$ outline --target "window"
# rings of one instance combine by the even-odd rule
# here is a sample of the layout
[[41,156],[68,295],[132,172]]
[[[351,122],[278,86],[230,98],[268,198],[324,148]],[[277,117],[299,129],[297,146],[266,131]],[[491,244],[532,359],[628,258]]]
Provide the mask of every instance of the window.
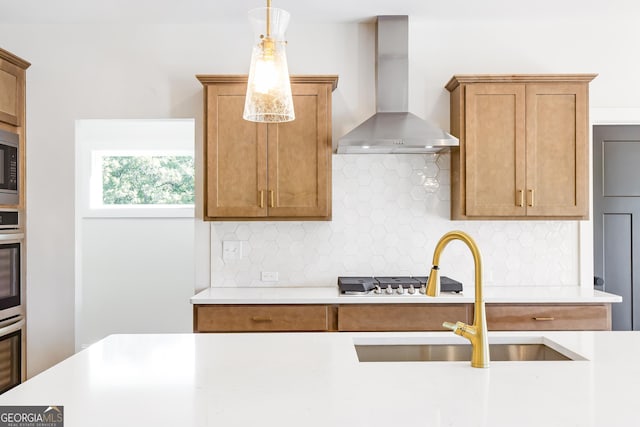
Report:
[[82,120],[77,123],[78,200],[84,217],[146,217],[193,216],[195,199],[194,144],[194,120]]
[[194,158],[192,153],[168,152],[137,152],[124,150],[116,152],[106,151],[93,151],[92,155],[93,159],[91,183],[91,208],[109,208],[145,206],[168,207],[193,206],[195,197],[194,182]]
[[135,155],[112,154],[99,156],[102,179],[101,186],[101,202],[103,206],[112,205],[193,205],[195,197],[194,184],[194,160],[193,155],[170,155],[166,154],[153,155],[149,154]]

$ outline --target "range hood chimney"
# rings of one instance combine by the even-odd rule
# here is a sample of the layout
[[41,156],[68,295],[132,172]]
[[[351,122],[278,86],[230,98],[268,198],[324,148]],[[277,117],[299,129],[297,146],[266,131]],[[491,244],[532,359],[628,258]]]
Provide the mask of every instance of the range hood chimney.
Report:
[[385,154],[389,153],[404,154],[415,154],[434,153],[459,145],[458,139],[408,111],[408,16],[401,15],[397,16],[377,16],[376,62],[376,114],[339,139],[337,153],[342,154]]

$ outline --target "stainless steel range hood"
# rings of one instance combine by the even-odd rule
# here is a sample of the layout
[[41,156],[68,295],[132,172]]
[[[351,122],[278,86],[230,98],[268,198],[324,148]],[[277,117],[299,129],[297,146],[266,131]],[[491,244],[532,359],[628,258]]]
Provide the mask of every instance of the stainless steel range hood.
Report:
[[458,139],[408,111],[408,16],[377,16],[376,64],[376,91],[377,113],[339,139],[337,152],[341,154],[358,154],[413,153],[417,154],[438,152],[460,144]]

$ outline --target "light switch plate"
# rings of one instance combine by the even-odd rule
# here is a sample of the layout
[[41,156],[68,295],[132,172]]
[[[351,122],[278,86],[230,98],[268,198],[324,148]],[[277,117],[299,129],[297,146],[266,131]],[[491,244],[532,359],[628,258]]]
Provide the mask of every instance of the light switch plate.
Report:
[[222,241],[222,256],[223,260],[227,261],[238,260],[242,258],[242,241]]

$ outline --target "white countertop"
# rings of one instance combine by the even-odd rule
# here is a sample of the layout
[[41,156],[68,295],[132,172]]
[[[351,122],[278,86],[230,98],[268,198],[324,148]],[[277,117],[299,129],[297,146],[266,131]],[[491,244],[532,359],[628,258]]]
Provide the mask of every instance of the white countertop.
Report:
[[[474,302],[474,293],[472,289],[466,289],[461,294],[449,293],[443,293],[438,297],[428,297],[420,294],[408,295],[375,295],[369,296],[347,295],[340,295],[337,286],[333,287],[210,287],[190,298],[191,304],[329,304],[376,303],[468,303]],[[505,287],[494,287],[486,286],[484,290],[484,298],[486,303],[614,303],[623,301],[620,296],[591,289],[585,289],[575,286],[555,286],[523,287],[519,286]]]
[[64,405],[65,427],[171,427],[270,426],[287,427],[366,426],[541,427],[587,426],[591,427],[636,426],[639,418],[635,391],[640,381],[640,332],[489,332],[490,342],[510,340],[543,340],[553,347],[567,349],[587,359],[583,361],[493,362],[488,369],[473,369],[468,362],[392,362],[360,363],[357,358],[353,343],[405,343],[467,341],[446,331],[429,333],[364,333],[112,335],[0,396],[0,405]]

